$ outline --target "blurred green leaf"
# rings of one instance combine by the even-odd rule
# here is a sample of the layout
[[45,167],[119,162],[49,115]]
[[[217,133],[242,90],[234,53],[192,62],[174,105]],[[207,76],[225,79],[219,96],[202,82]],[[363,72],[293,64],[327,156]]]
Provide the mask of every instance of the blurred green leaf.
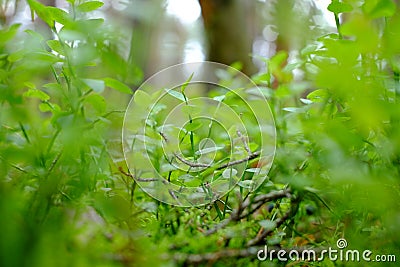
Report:
[[[228,179],[236,176],[238,172],[236,169],[232,168],[229,168],[225,169],[222,173],[222,177]],[[246,185],[246,183],[242,183],[240,186],[247,188]],[[242,182],[244,182],[243,180]]]
[[195,121],[191,123],[187,123],[185,126],[185,129],[189,132],[194,131],[202,127],[203,125],[202,123],[198,121]]
[[121,82],[117,80],[110,78],[104,78],[105,85],[123,93],[130,94],[132,94],[132,89],[128,87],[128,86]]
[[182,106],[181,110],[184,114],[193,116],[197,114],[201,113],[202,110],[201,107],[200,107],[196,105],[184,105],[186,106]]
[[106,110],[106,102],[103,96],[102,96],[98,94],[91,94],[85,97],[85,101],[91,105],[98,113],[104,113]]
[[394,15],[396,11],[396,4],[391,0],[369,0],[365,2],[363,6],[363,11],[368,15],[373,18],[388,17],[390,17]]
[[49,40],[46,42],[49,47],[54,51],[61,55],[65,55],[64,49],[63,48],[59,40]]
[[82,81],[94,91],[98,93],[102,93],[104,91],[105,87],[105,82],[103,80],[91,79],[82,79]]
[[250,180],[242,180],[244,181],[239,181],[238,184],[238,186],[242,187],[242,188],[251,190],[253,189],[255,184],[254,185],[254,181]]
[[[52,18],[52,16],[50,12],[51,10],[41,3],[35,0],[27,0],[28,3],[32,11],[36,12],[37,15],[47,24],[51,27],[55,26],[54,25],[54,22]],[[33,21],[33,17],[32,15],[32,19]]]
[[[50,16],[50,18],[56,22],[60,23],[62,25],[67,25],[72,22],[72,20],[68,13],[60,8],[48,6],[47,8],[46,6],[47,11]],[[54,25],[49,25],[52,26]]]
[[26,51],[22,49],[20,50],[15,52],[9,55],[7,59],[8,59],[9,62],[16,62],[22,59],[23,59],[26,54]]
[[34,62],[32,63],[39,63],[37,64],[43,63],[47,63],[51,64],[62,61],[62,60],[53,54],[49,52],[45,51],[36,51],[28,54],[27,55],[28,58]]
[[134,94],[134,100],[137,105],[143,107],[148,107],[152,102],[151,97],[149,94],[142,90],[136,90]]
[[259,221],[259,224],[263,227],[265,231],[269,231],[275,229],[277,225],[276,226],[276,222],[269,220],[261,220],[263,221]]
[[5,43],[11,40],[15,36],[18,31],[19,27],[20,29],[21,24],[14,24],[6,28],[0,29],[0,48],[3,42],[4,43]]
[[329,4],[327,9],[332,12],[336,14],[344,13],[347,12],[351,12],[353,8],[352,7],[350,4],[342,2],[338,0],[332,0],[330,4]]
[[186,174],[179,176],[178,179],[184,181],[184,182],[188,182],[191,181],[195,179],[195,177],[189,174]]
[[44,92],[36,89],[30,89],[22,95],[26,96],[25,97],[37,98],[43,101],[46,101],[50,99],[50,96]]
[[103,2],[97,1],[89,1],[81,4],[76,7],[78,11],[83,12],[88,12],[93,11],[103,6],[104,4]]
[[185,92],[186,87],[189,85],[191,80],[192,80],[194,74],[193,72],[190,76],[184,83],[181,87],[181,91],[183,95]]
[[[206,154],[224,149],[224,146],[215,146],[211,147],[203,148],[195,152],[197,153],[194,154],[198,155],[201,155]],[[232,171],[236,171],[236,172],[238,171],[234,170]]]
[[311,100],[313,102],[324,102],[328,99],[329,95],[328,91],[325,89],[318,89],[312,92],[307,95],[307,99]]
[[185,98],[183,94],[180,92],[176,91],[172,89],[165,89],[166,92],[170,95],[179,100],[183,102],[185,102]]

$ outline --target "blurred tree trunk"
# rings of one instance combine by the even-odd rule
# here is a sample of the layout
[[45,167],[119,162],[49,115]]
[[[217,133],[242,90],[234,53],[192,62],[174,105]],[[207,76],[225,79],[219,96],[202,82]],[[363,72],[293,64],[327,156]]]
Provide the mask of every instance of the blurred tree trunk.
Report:
[[208,48],[207,60],[214,61],[229,65],[239,60],[243,65],[242,71],[249,76],[257,71],[251,57],[253,40],[255,35],[253,29],[255,16],[254,1],[242,0],[199,0],[200,3]]

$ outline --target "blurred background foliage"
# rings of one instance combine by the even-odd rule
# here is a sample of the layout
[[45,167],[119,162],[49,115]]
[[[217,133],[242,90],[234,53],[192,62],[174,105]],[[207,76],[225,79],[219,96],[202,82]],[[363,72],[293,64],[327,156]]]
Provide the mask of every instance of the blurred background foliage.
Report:
[[[400,245],[399,181],[400,173],[400,97],[399,70],[400,17],[398,2],[390,0],[296,1],[292,0],[242,1],[238,0],[192,1],[152,0],[112,1],[0,0],[0,7],[0,249],[0,266],[144,266],[198,264],[222,266],[259,265],[254,250],[242,250],[258,245],[269,244],[285,248],[308,246],[315,247],[334,246],[338,238],[345,237],[352,249],[369,249],[378,254],[396,254]],[[124,111],[133,91],[147,78],[158,71],[173,64],[206,59],[232,65],[251,76],[268,98],[274,115],[278,137],[276,156],[267,182],[250,195],[249,199],[287,188],[293,198],[283,195],[264,203],[251,214],[221,226],[223,222],[238,210],[248,194],[245,186],[235,188],[230,195],[206,207],[178,208],[159,203],[141,192],[125,168],[120,146],[120,135]],[[292,262],[298,266],[334,266],[331,261],[313,263]],[[287,265],[275,260],[261,263],[267,266]],[[235,78],[226,75],[220,83],[234,82]],[[277,218],[284,218],[282,224],[276,224]],[[218,226],[218,231],[208,232]]]

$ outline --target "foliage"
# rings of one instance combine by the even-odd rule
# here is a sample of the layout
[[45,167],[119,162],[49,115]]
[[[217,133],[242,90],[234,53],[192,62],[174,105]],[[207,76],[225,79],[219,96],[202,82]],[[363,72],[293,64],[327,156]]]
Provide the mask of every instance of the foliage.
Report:
[[[266,181],[252,193],[249,186],[252,171],[259,166],[256,156],[245,167],[249,176],[228,194],[205,206],[183,208],[170,206],[152,199],[136,186],[136,174],[128,171],[122,157],[119,138],[123,115],[133,86],[141,80],[141,75],[126,57],[125,35],[101,19],[92,17],[89,13],[101,7],[103,2],[69,0],[69,10],[43,6],[38,1],[29,0],[33,18],[43,20],[51,30],[53,38],[49,40],[39,33],[17,24],[2,28],[0,32],[0,208],[1,215],[0,266],[136,266],[201,264],[221,266],[258,265],[257,251],[265,245],[276,248],[335,247],[337,239],[345,237],[352,249],[369,249],[375,254],[395,254],[399,245],[400,210],[398,205],[400,168],[400,95],[399,72],[400,13],[393,1],[333,1],[328,8],[336,19],[337,32],[325,34],[307,42],[294,59],[283,50],[270,59],[265,59],[267,70],[252,77],[269,101],[274,118],[278,137],[275,159]],[[196,157],[200,140],[193,132],[200,129],[192,122],[185,128],[183,145],[188,156]],[[169,91],[172,101],[189,102],[183,86],[180,91]],[[208,96],[234,104],[236,99],[215,89]],[[332,261],[318,262],[292,262],[298,266],[333,266]],[[177,183],[189,182],[182,172],[173,170],[170,179]],[[249,135],[249,150],[257,151],[257,136]],[[227,73],[219,83],[235,83],[237,78]],[[261,264],[275,266],[287,264],[275,259]],[[218,146],[215,152],[222,159],[227,157],[226,151]],[[151,96],[138,93],[134,95],[145,103]],[[163,158],[155,152],[152,162],[159,163]],[[219,169],[218,176],[233,176]],[[150,119],[158,121],[161,112]],[[187,109],[189,117],[195,106]],[[166,179],[172,170],[165,170]],[[209,179],[199,172],[200,179]]]

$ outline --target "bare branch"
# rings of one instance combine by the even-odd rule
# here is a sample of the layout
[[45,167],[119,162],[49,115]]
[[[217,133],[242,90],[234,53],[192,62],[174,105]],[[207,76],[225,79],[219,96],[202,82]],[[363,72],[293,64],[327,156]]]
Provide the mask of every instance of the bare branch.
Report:
[[[249,156],[245,158],[233,161],[231,161],[220,166],[215,169],[219,170],[232,166],[249,161],[250,160],[257,158],[261,153],[260,151],[257,151],[253,153],[250,150],[247,144],[247,142],[245,138],[241,133],[242,132],[238,131],[238,134],[241,138],[244,144],[246,150],[249,154]],[[177,153],[173,153],[173,154],[178,160],[187,165],[193,168],[199,167],[203,168],[207,168],[211,166],[211,164],[208,164],[196,162],[192,162],[187,160]],[[164,133],[160,132],[159,133],[160,135],[165,142],[168,142],[168,140]]]
[[159,179],[157,178],[136,178],[130,173],[125,172],[122,168],[123,167],[119,167],[119,171],[124,175],[133,179],[138,182],[150,182],[159,181]]
[[[284,190],[274,191],[268,194],[264,194],[256,197],[253,199],[247,199],[239,205],[239,207],[232,212],[230,217],[224,220],[218,224],[213,228],[205,232],[206,236],[213,234],[225,227],[232,221],[238,221],[243,218],[253,213],[258,209],[265,203],[273,200],[282,198],[287,197],[291,197],[289,188]],[[244,210],[253,205],[257,206],[244,214],[241,214]],[[278,221],[277,224],[278,226]]]
[[202,163],[192,162],[185,159],[178,154],[176,153],[174,153],[175,157],[179,159],[182,163],[184,163],[189,166],[192,167],[206,167],[204,168],[210,167],[210,164],[206,164]]
[[242,159],[237,160],[228,162],[229,163],[224,164],[217,168],[217,170],[223,169],[228,167],[233,166],[238,164],[243,163],[256,158],[260,155],[260,151],[256,151],[247,157]]
[[247,246],[252,246],[257,245],[263,242],[264,238],[270,234],[276,229],[280,227],[291,215],[293,212],[293,207],[283,215],[283,216],[275,220],[275,227],[267,230],[263,229],[261,233],[254,238],[247,242]]
[[241,139],[243,143],[245,149],[248,153],[250,156],[252,153],[249,147],[246,139],[239,130],[237,130],[237,134]]

